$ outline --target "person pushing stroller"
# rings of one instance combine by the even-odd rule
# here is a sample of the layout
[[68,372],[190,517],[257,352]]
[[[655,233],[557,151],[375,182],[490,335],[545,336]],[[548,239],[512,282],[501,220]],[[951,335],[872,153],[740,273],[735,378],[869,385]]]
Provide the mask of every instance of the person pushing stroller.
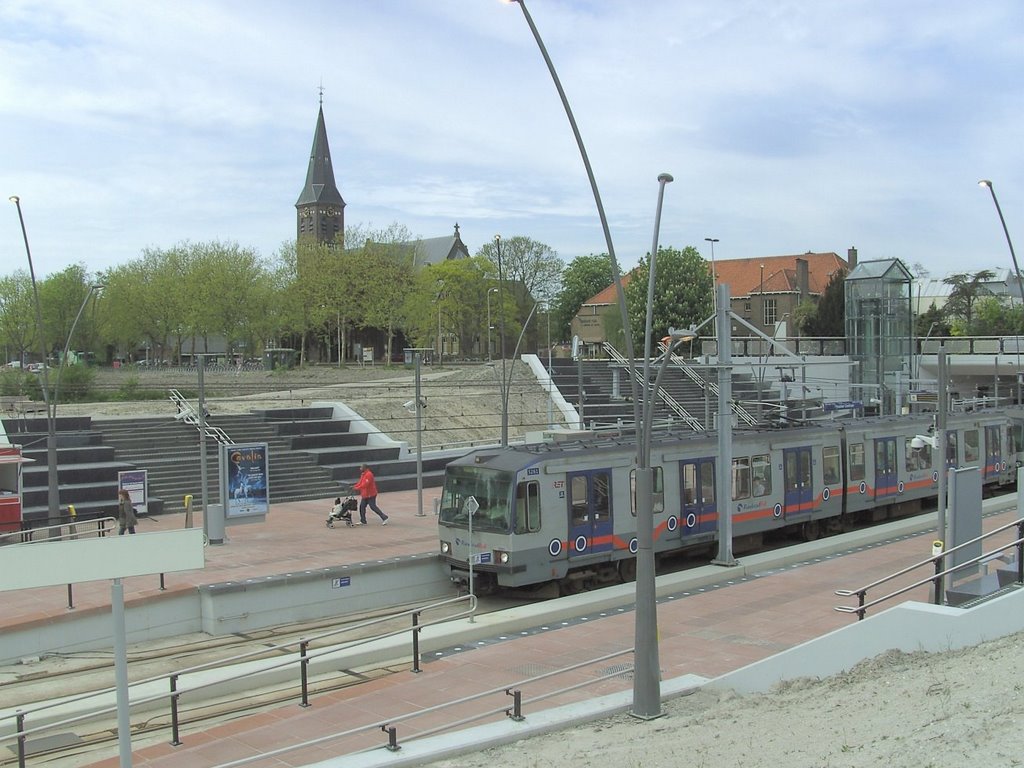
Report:
[[354,489],[359,491],[361,498],[359,505],[359,525],[366,525],[366,507],[372,509],[381,519],[383,525],[387,525],[389,517],[379,509],[376,503],[378,491],[374,476],[368,465],[364,463],[360,466],[361,474],[359,480],[353,485]]

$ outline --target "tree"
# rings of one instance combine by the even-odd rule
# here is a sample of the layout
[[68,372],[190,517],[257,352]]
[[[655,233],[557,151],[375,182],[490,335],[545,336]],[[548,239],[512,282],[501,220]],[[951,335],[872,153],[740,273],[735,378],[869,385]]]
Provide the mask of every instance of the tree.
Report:
[[795,318],[801,333],[806,336],[815,337],[845,337],[845,285],[846,271],[841,269],[833,273],[821,296],[813,313],[805,314],[801,310],[799,319]]
[[[683,328],[702,322],[713,310],[713,285],[710,272],[704,259],[693,246],[688,246],[681,251],[668,247],[658,247],[653,300],[652,347],[668,333],[669,328]],[[646,316],[650,262],[649,253],[633,271],[625,290],[634,350],[642,356]]]
[[[516,300],[517,305],[527,307],[527,311],[538,301],[551,301],[558,294],[565,265],[549,246],[524,236],[514,236],[501,239],[500,248],[502,276]],[[498,247],[494,241],[483,244],[476,254],[487,259],[497,267]]]
[[612,272],[609,256],[605,254],[577,256],[563,271],[561,289],[554,301],[552,316],[552,333],[556,335],[557,340],[563,341],[571,337],[571,322],[579,311],[583,303],[612,284]]
[[27,363],[27,357],[38,349],[34,311],[34,301],[30,276],[27,271],[20,270],[0,279],[0,339],[5,347],[11,351],[10,359]]
[[994,277],[994,273],[990,270],[981,270],[975,273],[962,273],[950,275],[942,281],[946,284],[953,287],[945,305],[946,316],[951,319],[958,318],[963,320],[964,327],[969,329],[972,324],[975,303],[980,297],[991,295],[990,290],[983,284]]
[[366,325],[384,330],[386,342],[385,359],[390,361],[394,334],[406,326],[405,309],[407,296],[413,291],[415,257],[418,246],[406,228],[395,223],[386,229],[375,233],[365,239],[359,256],[360,268],[358,273],[362,291],[362,314]]

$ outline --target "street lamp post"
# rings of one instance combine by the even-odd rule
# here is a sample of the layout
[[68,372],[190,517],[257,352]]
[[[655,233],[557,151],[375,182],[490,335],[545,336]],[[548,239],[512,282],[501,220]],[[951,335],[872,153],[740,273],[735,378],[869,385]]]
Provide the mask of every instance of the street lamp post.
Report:
[[501,376],[502,386],[501,436],[500,445],[504,448],[508,446],[508,433],[509,429],[507,404],[508,400],[508,393],[506,381],[505,317],[503,267],[501,253],[501,234],[495,236],[496,256],[498,272],[499,322],[499,345],[501,354],[502,372]]
[[[1010,252],[1022,305],[1024,307],[1024,285],[1012,242],[1002,211],[995,193],[992,181],[983,179],[978,182],[979,186],[988,188],[997,211],[1002,227]],[[1020,371],[1020,342],[1018,338],[1017,343],[1018,375]],[[1018,400],[1020,399],[1019,386],[1018,388]]]
[[497,293],[499,288],[492,287],[487,290],[487,361],[491,363],[492,357],[492,348],[491,333],[492,329],[491,318],[491,303],[490,298],[492,293]]
[[437,335],[438,357],[438,368],[442,367],[443,361],[443,351],[442,328],[441,300],[445,283],[442,279],[437,282],[438,288],[438,324]]
[[[47,526],[55,526],[60,524],[60,507],[56,427],[57,402],[59,394],[60,371],[58,367],[54,392],[50,393],[48,356],[43,324],[40,298],[19,196],[12,196],[8,199],[14,203],[17,209],[25,246],[34,298],[37,330],[41,355],[42,373],[42,390],[47,411],[47,461],[48,485]],[[69,333],[64,355],[66,360],[68,344],[88,300],[97,286],[90,286]],[[51,529],[51,536],[60,535],[57,531]]]
[[720,241],[718,238],[705,237],[704,240],[710,243],[711,263],[711,269],[713,285],[712,293],[713,295],[713,309],[717,314],[717,279],[715,266],[714,249],[714,244]]
[[[574,116],[556,71],[538,30],[523,0],[516,0],[533,35],[559,96],[577,144],[589,181],[605,239],[623,330],[630,327],[626,300],[609,226],[593,170]],[[654,675],[650,674],[651,661],[648,657],[646,643],[653,643],[656,657],[657,640],[656,615],[647,615],[645,610],[646,624],[643,634],[644,648],[638,636],[634,652],[636,660],[634,679],[633,716],[645,719],[660,717],[660,685],[656,658],[653,665]],[[625,344],[634,414],[634,425],[639,426],[641,422],[639,392],[635,374],[635,358],[631,334],[625,333]],[[642,450],[642,439],[638,428],[637,433],[637,456]]]

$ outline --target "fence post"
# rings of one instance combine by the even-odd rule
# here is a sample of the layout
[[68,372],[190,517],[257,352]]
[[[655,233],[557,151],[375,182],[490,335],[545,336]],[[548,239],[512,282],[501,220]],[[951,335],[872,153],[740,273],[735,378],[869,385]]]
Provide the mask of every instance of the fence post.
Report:
[[74,608],[73,599],[73,591],[72,586],[73,586],[70,582],[67,586],[67,601],[69,610]]
[[512,691],[510,688],[505,690],[506,695],[513,696],[514,701],[513,705],[513,709],[505,711],[506,716],[510,717],[513,721],[520,722],[526,718],[522,715],[521,700],[521,691],[519,690]]
[[16,715],[16,725],[18,733],[18,764],[19,768],[25,768],[26,763],[25,744],[26,739],[24,734],[25,726],[25,714],[19,709]]
[[380,727],[382,731],[388,734],[388,742],[387,749],[392,752],[398,752],[401,748],[397,742],[397,731],[396,727],[385,724]]
[[180,694],[178,694],[176,686],[178,675],[173,673],[170,677],[170,686],[172,741],[170,742],[172,746],[178,746],[182,744],[179,738],[179,721],[178,702]]
[[300,662],[301,684],[301,698],[300,707],[309,707],[308,692],[308,657],[307,653],[309,640],[300,640]]
[[420,660],[419,647],[419,631],[418,623],[419,611],[414,611],[412,615],[412,622],[413,662],[412,673],[420,673],[421,670],[419,664]]

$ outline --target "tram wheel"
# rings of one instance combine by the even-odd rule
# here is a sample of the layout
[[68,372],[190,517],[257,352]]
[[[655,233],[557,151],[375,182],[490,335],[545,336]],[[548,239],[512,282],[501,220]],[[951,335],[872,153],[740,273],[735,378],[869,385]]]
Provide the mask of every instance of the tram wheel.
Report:
[[637,570],[636,560],[635,558],[623,559],[619,564],[619,571],[620,577],[623,583],[628,583],[635,582]]

